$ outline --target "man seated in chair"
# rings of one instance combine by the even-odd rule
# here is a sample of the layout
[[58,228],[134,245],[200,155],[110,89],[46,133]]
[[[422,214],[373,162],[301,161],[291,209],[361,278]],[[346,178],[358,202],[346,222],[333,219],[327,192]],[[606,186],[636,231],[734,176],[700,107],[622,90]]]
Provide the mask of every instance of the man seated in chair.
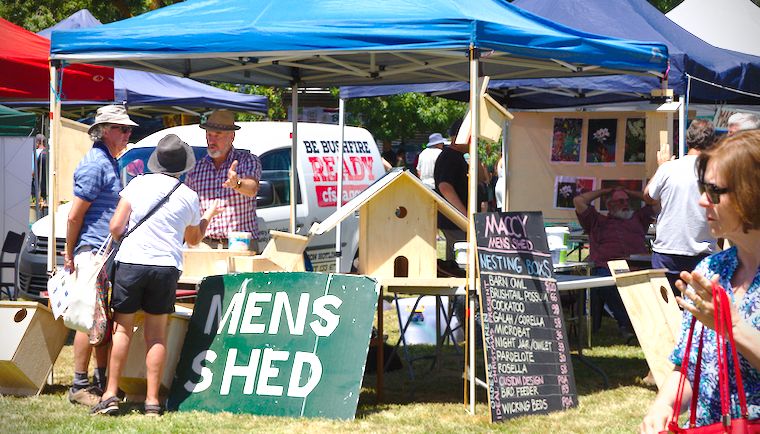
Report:
[[[630,205],[630,198],[644,200],[643,193],[616,187],[601,189],[580,194],[574,198],[574,204],[579,223],[589,236],[590,246],[590,260],[594,263],[593,274],[597,276],[611,276],[606,261],[617,259],[624,259],[633,254],[649,253],[644,238],[657,210],[651,205],[646,205],[635,212]],[[624,337],[632,337],[631,323],[616,287],[610,286],[592,290],[592,311],[594,332],[601,326],[601,315],[603,307],[607,305],[618,324],[618,328]],[[606,201],[608,215],[600,214],[590,203],[603,195],[609,195]]]

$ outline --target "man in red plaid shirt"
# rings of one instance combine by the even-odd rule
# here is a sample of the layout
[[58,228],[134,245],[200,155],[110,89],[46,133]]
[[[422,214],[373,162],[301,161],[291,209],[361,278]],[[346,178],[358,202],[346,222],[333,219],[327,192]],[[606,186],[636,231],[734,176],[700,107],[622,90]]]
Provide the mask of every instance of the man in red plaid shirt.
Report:
[[203,243],[212,248],[228,248],[228,232],[250,232],[252,236],[251,250],[257,250],[256,196],[259,186],[259,180],[261,176],[261,163],[256,155],[233,148],[232,144],[235,137],[235,131],[241,128],[234,123],[234,113],[224,110],[216,110],[199,126],[206,130],[207,146],[207,155],[197,161],[195,167],[187,174],[185,182],[188,186],[198,193],[201,201],[201,212],[205,212],[212,201],[219,200],[222,212],[209,223]]

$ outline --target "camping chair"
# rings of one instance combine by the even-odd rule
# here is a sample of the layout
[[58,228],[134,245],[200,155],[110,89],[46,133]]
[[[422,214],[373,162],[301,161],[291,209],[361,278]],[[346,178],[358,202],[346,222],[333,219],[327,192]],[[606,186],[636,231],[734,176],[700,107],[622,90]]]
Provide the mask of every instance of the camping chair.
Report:
[[[3,244],[2,251],[0,254],[0,299],[4,293],[11,300],[16,300],[17,286],[16,282],[17,270],[20,253],[23,243],[25,237],[25,233],[18,234],[12,231],[8,231]],[[6,268],[12,270],[12,276],[9,281],[5,280],[4,276]],[[7,257],[10,254],[15,255],[14,261],[9,261]]]

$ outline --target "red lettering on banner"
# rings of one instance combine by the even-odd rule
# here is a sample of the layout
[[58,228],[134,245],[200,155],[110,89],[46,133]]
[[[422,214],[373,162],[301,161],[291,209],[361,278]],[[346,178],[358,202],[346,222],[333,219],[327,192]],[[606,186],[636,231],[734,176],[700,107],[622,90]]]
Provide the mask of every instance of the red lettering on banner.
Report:
[[[374,180],[375,176],[372,172],[373,157],[347,156],[343,162],[343,173],[344,181],[349,181]],[[337,172],[335,168],[337,161],[336,157],[330,156],[324,157],[308,157],[313,173],[313,180],[316,182],[337,182]]]
[[372,168],[373,158],[370,156],[360,156],[362,157],[358,157],[360,161],[360,163],[365,169],[366,167],[366,171],[368,174],[368,179],[370,180],[374,180],[375,178],[374,173],[373,175]]

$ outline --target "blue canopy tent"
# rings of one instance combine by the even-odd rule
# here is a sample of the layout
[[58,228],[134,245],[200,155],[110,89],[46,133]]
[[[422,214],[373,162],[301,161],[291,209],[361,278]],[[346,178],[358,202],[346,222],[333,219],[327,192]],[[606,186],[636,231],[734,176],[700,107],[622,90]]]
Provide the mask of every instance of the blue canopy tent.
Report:
[[[702,103],[759,104],[757,97],[725,90],[702,82],[706,81],[746,92],[760,94],[760,57],[717,48],[703,41],[677,25],[645,0],[515,0],[512,4],[549,19],[586,31],[601,29],[612,37],[656,41],[660,41],[668,46],[670,61],[668,85],[678,95],[686,95],[688,90],[690,103]],[[553,78],[530,80],[492,80],[489,86],[493,96],[507,104],[509,108],[539,109],[650,100],[650,90],[660,88],[658,80],[650,77],[625,75],[584,78]],[[387,95],[406,92],[419,92],[441,94],[465,100],[468,84],[449,82],[426,86],[411,86],[341,87],[341,97],[350,98]],[[695,77],[689,85],[689,76]]]
[[[114,90],[113,103],[126,105],[131,112],[139,111],[146,112],[175,112],[197,114],[190,109],[226,109],[267,114],[268,100],[266,96],[245,94],[228,91],[189,79],[168,75],[116,68],[114,72]],[[37,33],[41,36],[49,38],[53,31],[71,29],[82,29],[102,26],[101,22],[94,17],[87,9],[82,9],[51,27]],[[62,100],[62,105],[66,107],[97,106],[104,105],[103,101]],[[16,107],[28,107],[48,105],[48,101],[14,101],[7,104]]]
[[[294,113],[297,106],[298,86],[324,87],[345,84],[409,83],[438,82],[447,80],[477,82],[481,72],[495,79],[598,75],[626,72],[662,75],[667,67],[667,47],[661,44],[618,40],[575,30],[539,17],[511,5],[504,0],[472,0],[465,2],[450,0],[385,0],[357,0],[350,2],[307,0],[188,0],[137,17],[91,29],[53,32],[51,54],[52,61],[85,62],[171,73],[191,78],[292,87]],[[476,211],[477,140],[470,143],[471,166],[468,215]],[[477,86],[472,85],[470,95],[473,108],[471,129],[472,137],[478,137],[479,119]],[[475,239],[470,235],[469,288],[475,289]],[[474,398],[474,370],[471,366],[469,397]],[[291,204],[290,230],[295,231],[295,204]],[[295,177],[291,173],[291,197],[295,197]],[[297,123],[294,119],[293,142],[297,142]],[[474,324],[471,316],[470,343],[474,338]],[[470,360],[474,360],[474,345],[470,345]],[[470,399],[470,409],[474,412],[474,399]],[[292,162],[297,147],[293,146]],[[474,310],[474,298],[469,299]]]

